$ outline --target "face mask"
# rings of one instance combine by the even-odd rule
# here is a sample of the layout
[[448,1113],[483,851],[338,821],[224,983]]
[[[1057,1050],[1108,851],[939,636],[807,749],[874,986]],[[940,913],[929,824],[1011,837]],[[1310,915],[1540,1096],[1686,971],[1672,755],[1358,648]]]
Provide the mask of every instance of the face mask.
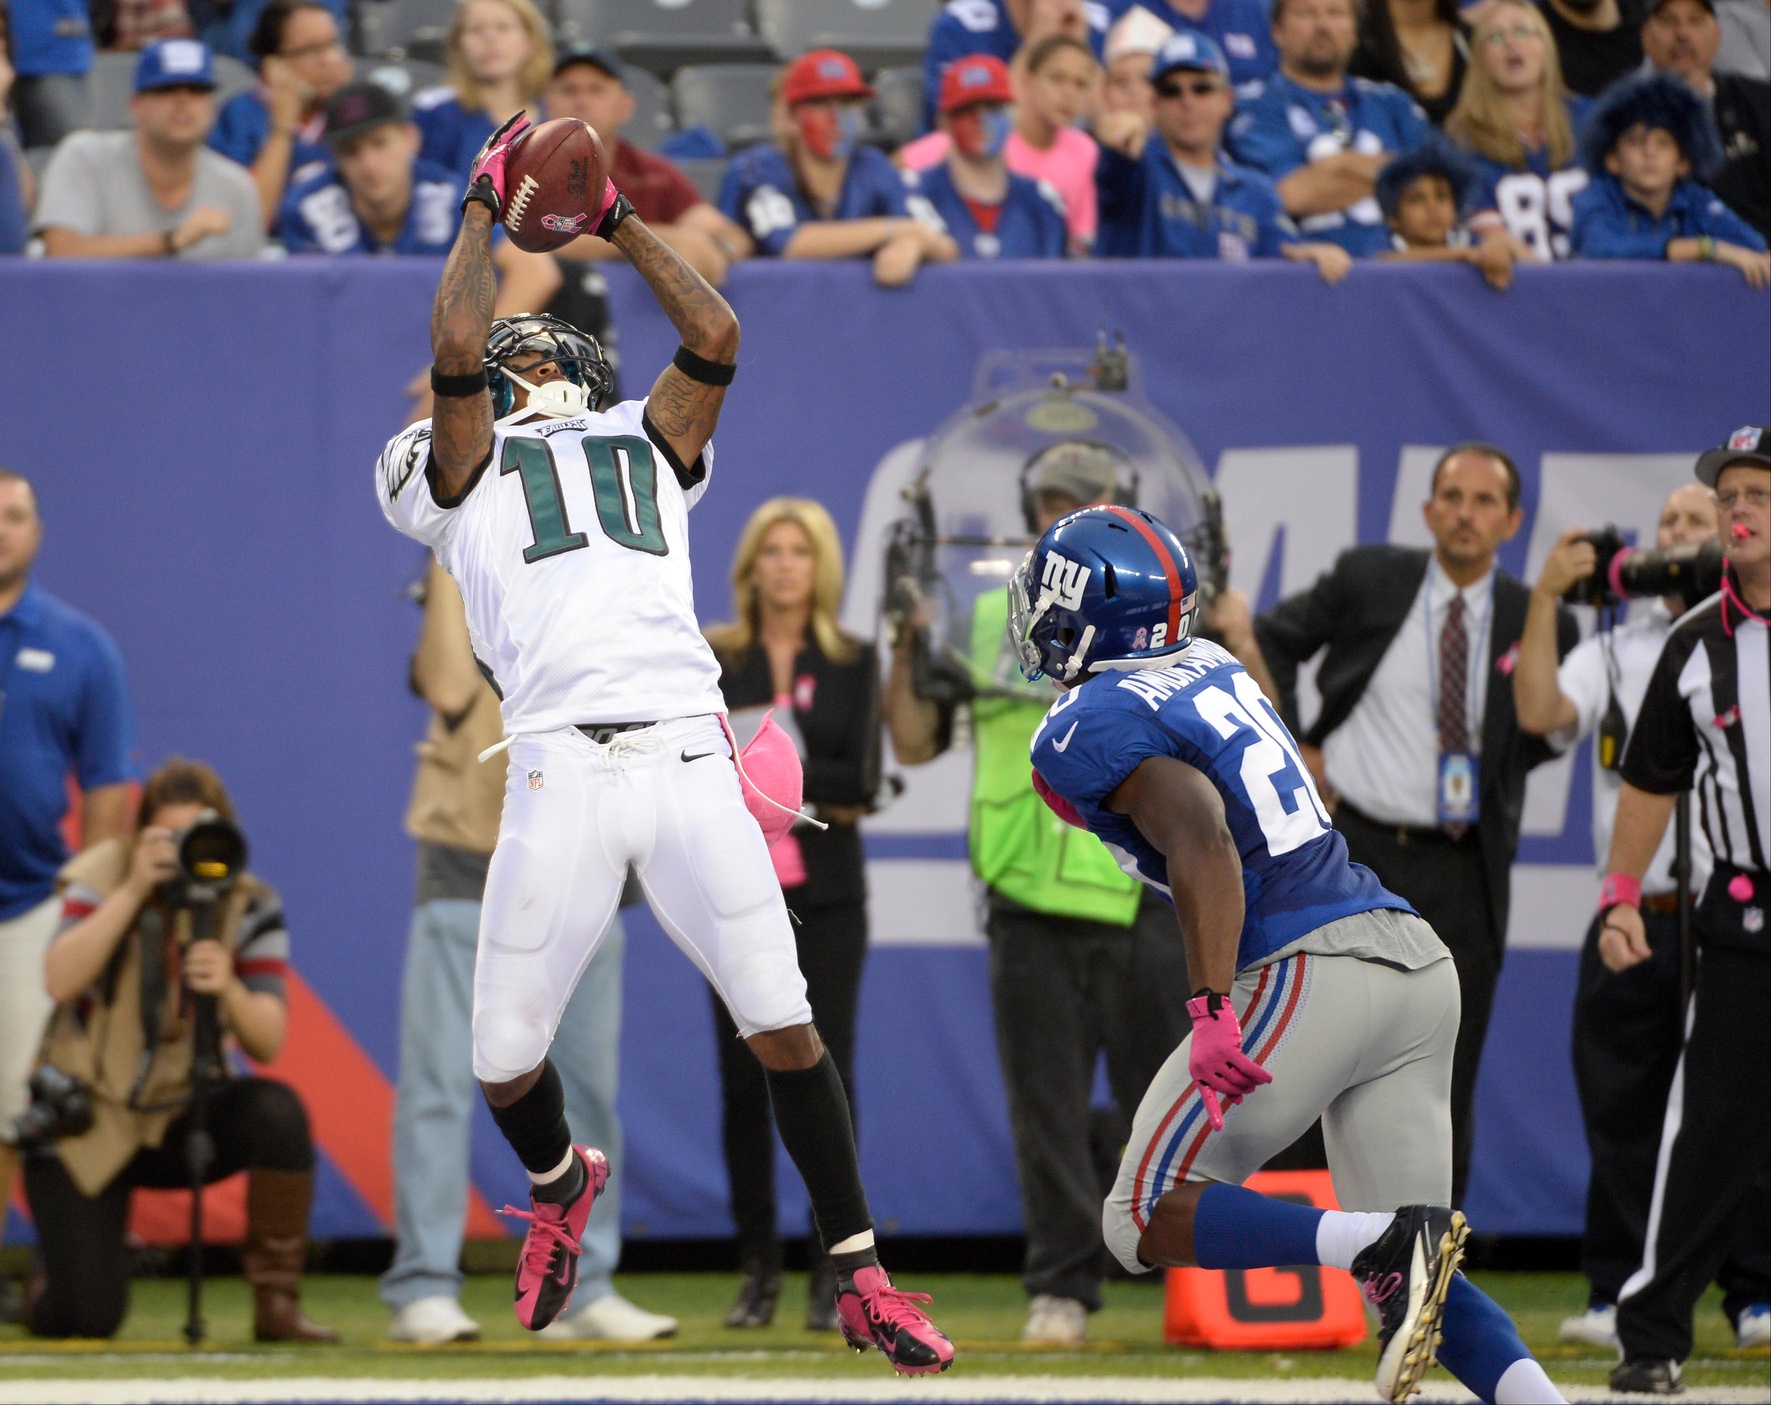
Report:
[[796,109],[795,120],[800,139],[808,151],[819,160],[847,160],[859,139],[861,128],[861,114],[855,108],[818,105],[807,103]]
[[950,133],[955,146],[964,157],[975,160],[993,158],[1002,153],[1012,129],[1012,115],[1006,106],[977,107],[954,114],[949,120]]

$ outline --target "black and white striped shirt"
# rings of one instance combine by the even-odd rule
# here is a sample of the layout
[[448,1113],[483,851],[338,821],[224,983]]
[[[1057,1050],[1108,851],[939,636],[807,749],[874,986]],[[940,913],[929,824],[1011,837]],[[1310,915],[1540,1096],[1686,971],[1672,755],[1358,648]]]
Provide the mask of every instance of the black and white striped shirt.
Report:
[[1725,603],[1719,594],[1688,611],[1673,628],[1652,677],[1620,769],[1624,780],[1643,791],[1667,795],[1689,788],[1695,791],[1699,819],[1719,864],[1771,874],[1771,630],[1764,619],[1743,611],[1737,596]]

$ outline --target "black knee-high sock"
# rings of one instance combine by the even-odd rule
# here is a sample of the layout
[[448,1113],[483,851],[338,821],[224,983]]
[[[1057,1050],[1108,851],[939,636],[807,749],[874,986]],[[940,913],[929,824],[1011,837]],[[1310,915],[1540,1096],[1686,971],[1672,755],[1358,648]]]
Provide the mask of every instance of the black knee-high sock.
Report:
[[768,1070],[766,1074],[777,1130],[806,1186],[819,1234],[825,1248],[873,1227],[859,1173],[857,1153],[846,1094],[833,1059],[827,1050],[810,1069],[787,1071]]
[[[557,1168],[570,1150],[571,1139],[564,1113],[563,1086],[558,1072],[550,1061],[544,1061],[540,1075],[533,1087],[514,1102],[501,1108],[488,1102],[494,1121],[527,1170],[537,1175],[543,1175]],[[575,1183],[577,1178],[569,1170],[562,1182]],[[551,1182],[544,1190],[556,1189]]]

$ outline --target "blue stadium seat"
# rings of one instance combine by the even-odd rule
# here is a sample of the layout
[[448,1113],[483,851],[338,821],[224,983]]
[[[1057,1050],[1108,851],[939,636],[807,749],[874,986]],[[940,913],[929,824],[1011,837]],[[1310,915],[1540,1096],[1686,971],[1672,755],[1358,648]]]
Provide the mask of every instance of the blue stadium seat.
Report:
[[777,70],[775,65],[752,63],[689,65],[677,71],[671,84],[679,126],[685,128],[703,125],[711,129],[733,150],[770,138],[770,85]]
[[634,98],[635,106],[634,114],[621,132],[625,140],[642,149],[652,150],[675,129],[670,89],[650,71],[636,67],[628,67],[625,76],[626,85]]
[[677,160],[675,163],[691,181],[709,203],[716,203],[730,160],[726,158],[692,158]]
[[755,33],[745,0],[592,0],[559,0],[558,38],[563,42],[592,42],[613,47],[623,59],[665,77],[684,64],[765,60],[773,56],[768,43]]
[[384,57],[396,60],[412,58],[439,63],[443,62],[448,33],[458,0],[361,0],[354,7],[354,47],[359,54],[370,57]]
[[813,48],[836,48],[854,57],[864,70],[919,62],[937,9],[936,0],[756,0],[758,27],[780,55],[790,58]]

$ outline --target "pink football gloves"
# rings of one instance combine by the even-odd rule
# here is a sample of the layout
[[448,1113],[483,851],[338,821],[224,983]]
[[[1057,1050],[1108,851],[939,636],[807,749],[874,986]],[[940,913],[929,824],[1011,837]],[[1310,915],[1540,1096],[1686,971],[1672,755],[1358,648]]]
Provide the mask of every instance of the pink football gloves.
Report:
[[1247,1057],[1242,1048],[1242,1032],[1230,1000],[1215,993],[1208,993],[1188,1001],[1187,1009],[1193,1023],[1188,1069],[1199,1088],[1213,1130],[1222,1130],[1224,1123],[1219,1098],[1227,1105],[1234,1105],[1259,1086],[1274,1081],[1271,1073]]
[[468,187],[463,204],[476,200],[488,207],[495,221],[501,218],[506,197],[506,163],[515,143],[531,125],[524,111],[520,111],[488,137],[471,166]]

